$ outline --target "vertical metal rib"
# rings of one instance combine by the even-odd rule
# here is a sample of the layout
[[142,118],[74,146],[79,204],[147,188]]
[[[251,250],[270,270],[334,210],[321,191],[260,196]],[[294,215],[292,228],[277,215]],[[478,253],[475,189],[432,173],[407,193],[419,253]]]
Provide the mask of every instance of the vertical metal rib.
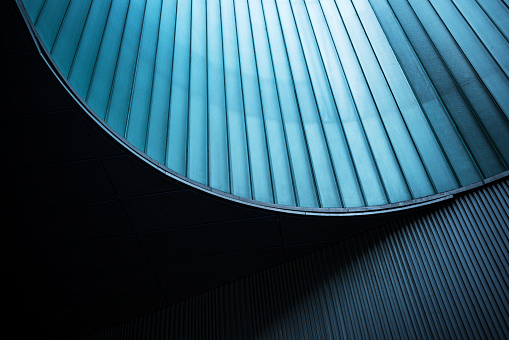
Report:
[[[367,206],[398,202],[430,195],[473,183],[509,169],[509,80],[504,51],[509,51],[509,8],[498,0],[481,1],[352,0],[347,2],[300,0],[277,1],[257,0],[242,2],[218,0],[214,11],[208,11],[206,2],[162,1],[161,8],[145,16],[146,3],[111,1],[106,19],[94,9],[106,7],[93,0],[87,10],[76,11],[76,1],[23,0],[40,35],[71,84],[97,114],[129,142],[157,161],[190,178],[232,194],[269,203],[328,208]],[[147,57],[153,71],[141,72],[138,57],[145,49],[142,45],[144,26],[157,27],[156,52]],[[209,43],[209,15],[217,15],[217,9],[219,13],[221,46]],[[226,117],[226,126],[210,117],[211,101],[224,101],[221,117]],[[171,44],[172,52],[164,69],[158,46]],[[152,89],[137,91],[134,85],[142,79],[152,83]],[[161,35],[163,14],[175,26]],[[223,63],[216,68],[209,64],[212,54]],[[90,29],[90,22],[104,25],[104,30]],[[222,80],[223,91],[210,90]],[[270,102],[280,114],[276,116],[266,105]],[[193,26],[199,23],[200,34],[193,36]],[[88,51],[82,47],[82,40],[94,48]],[[147,110],[144,103],[148,91],[150,96]],[[262,87],[265,81],[271,81],[270,89]],[[173,4],[177,10],[173,13],[166,12]],[[71,51],[61,48],[68,41]],[[286,70],[277,70],[275,60]],[[277,188],[285,188],[285,194],[280,194]],[[199,99],[194,93],[204,93]],[[259,27],[263,23],[265,33]]]
[[[216,338],[227,339],[253,338],[274,339],[354,339],[377,338],[383,339],[406,338],[427,339],[431,338],[500,339],[509,337],[509,259],[507,255],[509,244],[509,181],[506,179],[453,199],[443,204],[412,215],[320,250],[262,271],[176,304],[147,316],[124,323],[87,339],[120,339],[119,330],[126,328],[139,339],[150,339],[156,337],[206,339]],[[140,333],[142,329],[150,329],[152,333]],[[156,317],[159,323],[151,322]]]

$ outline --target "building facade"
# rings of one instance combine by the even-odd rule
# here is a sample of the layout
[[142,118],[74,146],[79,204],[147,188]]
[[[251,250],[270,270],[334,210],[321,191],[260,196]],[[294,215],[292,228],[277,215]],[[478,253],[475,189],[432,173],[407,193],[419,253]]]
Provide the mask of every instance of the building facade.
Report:
[[7,84],[6,109],[2,115],[5,191],[11,199],[1,213],[9,226],[2,249],[5,269],[12,274],[13,291],[31,301],[33,312],[54,337],[107,339],[122,338],[292,338],[507,338],[509,318],[507,260],[509,129],[509,8],[505,1],[447,1],[353,0],[349,1],[269,0],[225,1],[140,0],[82,1],[25,0],[5,2],[4,16],[17,34],[6,38],[2,55]]

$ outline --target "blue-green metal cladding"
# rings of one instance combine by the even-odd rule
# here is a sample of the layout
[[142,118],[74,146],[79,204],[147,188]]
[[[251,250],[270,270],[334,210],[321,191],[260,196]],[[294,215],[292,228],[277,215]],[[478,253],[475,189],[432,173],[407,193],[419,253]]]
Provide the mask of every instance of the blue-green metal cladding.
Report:
[[507,250],[509,245],[509,183],[507,178],[502,182],[487,186],[427,211],[418,213],[318,251],[262,271],[140,318],[119,325],[87,339],[93,340],[134,339],[346,339],[509,339],[509,258]]
[[156,161],[189,178],[224,192],[265,202],[306,207],[354,207],[378,205],[409,200],[460,187],[507,170],[509,161],[509,11],[507,2],[496,0],[102,0],[23,0],[37,30],[60,70],[77,92],[109,126]]

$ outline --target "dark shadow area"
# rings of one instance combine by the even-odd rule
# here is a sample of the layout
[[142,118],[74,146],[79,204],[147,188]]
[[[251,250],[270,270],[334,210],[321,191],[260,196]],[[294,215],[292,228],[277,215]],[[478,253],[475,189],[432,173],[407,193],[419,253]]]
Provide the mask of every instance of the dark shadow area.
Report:
[[[40,338],[74,339],[171,305],[200,293],[370,229],[407,214],[412,210],[361,217],[319,217],[300,216],[258,208],[219,197],[191,187],[156,170],[100,127],[75,101],[54,75],[39,54],[15,2],[0,1],[1,44],[0,63],[5,91],[2,98],[4,107],[0,112],[0,150],[4,158],[1,168],[3,203],[0,209],[0,218],[3,226],[0,249],[8,309],[12,311],[7,322],[12,329],[29,332],[34,328]],[[295,261],[284,265],[284,276],[273,278],[280,281],[282,303],[263,316],[267,327],[316,289],[320,283],[348,267],[349,262],[363,255],[354,251],[333,271],[317,263],[307,264],[316,269],[317,279],[300,290],[292,289],[292,280],[303,280]],[[243,297],[244,303],[255,306],[257,289],[261,295],[264,287],[256,286]],[[257,334],[248,320],[243,335]],[[217,305],[221,309],[234,311],[235,300],[229,305]],[[210,323],[219,322],[220,314],[211,314]]]
[[[370,305],[373,301],[362,300],[369,295],[361,285],[367,277],[380,275],[383,270],[371,267],[368,263],[372,263],[371,254],[373,250],[388,247],[388,239],[396,237],[396,233],[406,233],[410,227],[398,222],[361,233],[321,249],[279,264],[193,298],[179,303],[170,310],[167,322],[170,322],[169,338],[179,338],[171,329],[171,320],[178,320],[175,326],[186,337],[232,339],[256,339],[273,338],[290,339],[327,338],[331,339],[345,337],[346,330],[339,330],[341,318],[362,318],[367,316],[356,314],[355,309],[364,308],[367,315],[373,307],[375,313],[382,310]],[[360,295],[342,296],[340,292],[343,288],[342,284],[349,285],[346,289]],[[351,304],[351,315],[342,315],[346,304]],[[179,314],[182,309],[194,317],[186,318]],[[355,281],[357,275],[364,275],[363,280]],[[199,335],[194,334],[193,330],[205,330]],[[373,329],[373,336],[377,335]]]

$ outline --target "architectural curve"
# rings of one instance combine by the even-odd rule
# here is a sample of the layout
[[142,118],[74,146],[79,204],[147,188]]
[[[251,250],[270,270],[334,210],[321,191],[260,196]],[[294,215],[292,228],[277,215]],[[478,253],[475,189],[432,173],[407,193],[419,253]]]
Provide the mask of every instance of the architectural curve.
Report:
[[97,115],[119,135],[161,165],[205,186],[243,198],[275,205],[314,208],[351,208],[384,205],[416,199],[459,188],[506,171],[509,160],[509,101],[508,28],[503,14],[509,10],[503,4],[494,2],[423,1],[272,1],[187,1],[169,0],[147,1],[81,1],[23,0],[39,35],[62,75]]
[[[356,208],[281,208],[219,193],[165,170],[126,143],[124,138],[102,124],[72,90],[39,41],[20,0],[0,2],[0,22],[10,29],[2,30],[2,58],[5,109],[0,111],[4,182],[1,190],[7,199],[0,209],[3,225],[1,249],[8,326],[16,335],[68,339],[81,338],[115,324],[158,309],[164,310],[107,331],[98,337],[135,336],[140,333],[164,334],[169,324],[179,338],[198,329],[204,334],[251,335],[255,329],[268,335],[275,325],[279,334],[292,334],[297,323],[302,338],[316,337],[316,325],[323,324],[325,333],[345,324],[337,312],[346,308],[347,328],[361,338],[369,337],[371,328],[379,335],[406,334],[427,337],[487,338],[507,335],[507,293],[508,197],[507,171],[459,189],[413,201],[425,204],[441,201],[418,210],[407,201],[384,206]],[[481,4],[503,33],[504,3],[488,0]],[[274,265],[347,238],[344,242],[279,266]],[[389,1],[401,19],[413,17],[400,12],[406,2]],[[226,283],[268,267],[273,268],[230,284]],[[486,10],[487,5],[503,5],[497,12]],[[358,310],[364,317],[360,322],[351,310]],[[293,293],[302,292],[309,297],[302,300]],[[209,290],[205,295],[174,303]],[[410,38],[413,26],[405,26],[406,33]]]

